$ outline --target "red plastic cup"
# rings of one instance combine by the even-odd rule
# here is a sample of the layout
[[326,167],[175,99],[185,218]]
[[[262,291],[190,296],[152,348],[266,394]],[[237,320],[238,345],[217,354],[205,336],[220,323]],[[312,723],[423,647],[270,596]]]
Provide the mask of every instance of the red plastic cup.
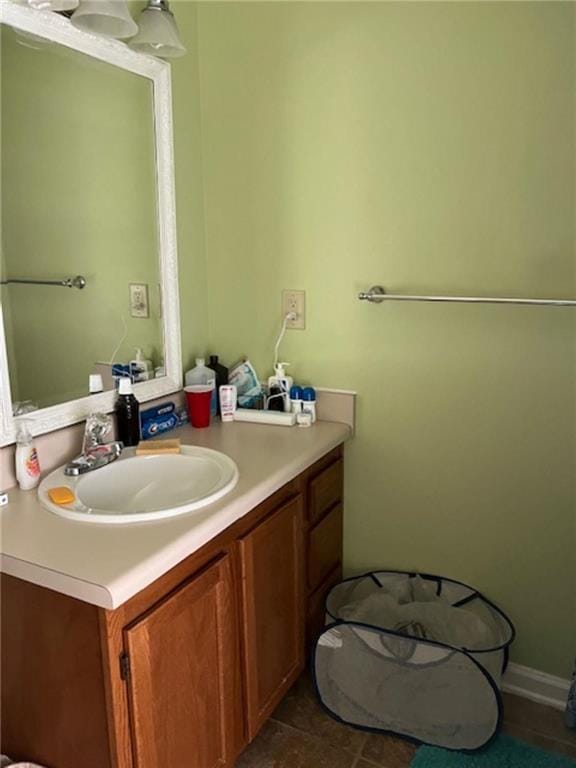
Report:
[[184,389],[186,397],[188,414],[191,425],[196,428],[204,428],[210,426],[210,410],[213,388],[213,386],[199,385],[188,385]]

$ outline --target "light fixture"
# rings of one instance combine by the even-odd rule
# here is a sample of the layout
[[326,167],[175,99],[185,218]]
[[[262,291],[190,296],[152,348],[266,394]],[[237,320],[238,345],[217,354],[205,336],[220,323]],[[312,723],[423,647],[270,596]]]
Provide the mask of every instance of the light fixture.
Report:
[[28,0],[28,4],[32,7],[38,10],[43,10],[57,12],[65,12],[73,10],[77,8],[79,4],[79,0]]
[[130,15],[125,0],[81,0],[77,10],[72,14],[71,21],[73,25],[85,31],[113,38],[122,39],[131,37],[137,33],[138,27]]
[[147,6],[141,13],[138,20],[139,32],[129,43],[130,47],[137,51],[154,55],[163,58],[173,58],[186,54],[186,49],[181,42],[173,13],[169,9],[167,0],[148,0]]

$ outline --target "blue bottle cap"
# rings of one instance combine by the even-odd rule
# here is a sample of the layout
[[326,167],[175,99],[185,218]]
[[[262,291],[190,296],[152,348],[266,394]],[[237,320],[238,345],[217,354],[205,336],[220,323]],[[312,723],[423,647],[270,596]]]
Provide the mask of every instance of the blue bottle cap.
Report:
[[302,388],[299,386],[295,385],[290,388],[290,394],[289,392],[290,399],[299,400],[297,399],[302,399]]
[[303,389],[302,394],[302,399],[305,401],[315,401],[316,399],[316,393],[313,387],[307,387]]

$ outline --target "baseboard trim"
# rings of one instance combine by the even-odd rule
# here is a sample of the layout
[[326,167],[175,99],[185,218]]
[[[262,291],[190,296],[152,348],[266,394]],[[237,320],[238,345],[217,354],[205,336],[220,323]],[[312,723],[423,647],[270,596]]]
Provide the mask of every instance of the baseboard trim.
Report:
[[547,705],[559,710],[564,710],[570,686],[570,681],[526,666],[510,663],[502,681],[502,690],[522,697],[541,704]]

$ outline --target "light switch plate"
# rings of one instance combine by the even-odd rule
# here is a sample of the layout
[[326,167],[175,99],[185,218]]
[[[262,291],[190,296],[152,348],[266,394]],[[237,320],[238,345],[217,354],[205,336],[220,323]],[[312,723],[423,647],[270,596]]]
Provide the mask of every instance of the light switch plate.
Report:
[[148,284],[143,284],[129,283],[130,297],[130,316],[138,318],[149,318],[149,309],[148,288]]
[[288,313],[292,313],[296,315],[296,319],[287,321],[286,328],[289,329],[301,330],[305,329],[305,290],[299,290],[285,289],[282,293],[282,311],[284,318]]

